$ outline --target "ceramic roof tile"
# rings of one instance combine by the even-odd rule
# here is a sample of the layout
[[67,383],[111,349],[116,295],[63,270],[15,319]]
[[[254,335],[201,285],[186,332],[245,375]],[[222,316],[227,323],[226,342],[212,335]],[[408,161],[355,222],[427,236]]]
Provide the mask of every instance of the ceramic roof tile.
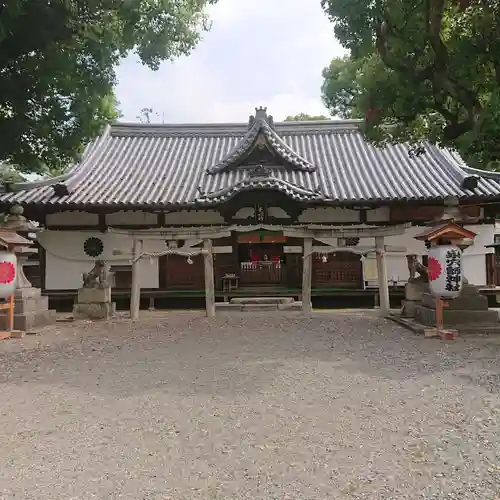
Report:
[[[49,181],[11,186],[12,192],[0,193],[0,202],[45,205],[81,206],[85,205],[128,206],[192,206],[211,202],[220,198],[217,193],[234,193],[254,187],[277,189],[304,201],[325,201],[343,203],[441,199],[448,196],[463,198],[478,197],[495,197],[500,195],[500,174],[470,169],[454,155],[430,145],[426,146],[424,154],[411,158],[406,145],[391,145],[379,148],[366,142],[358,129],[359,123],[354,121],[326,121],[322,122],[286,122],[273,124],[272,131],[294,156],[304,161],[304,169],[267,165],[265,178],[251,175],[251,170],[244,167],[218,169],[210,175],[207,170],[223,163],[248,134],[248,124],[167,125],[119,124],[108,127],[101,137],[88,147],[80,163],[66,175]],[[464,178],[478,178],[477,188],[468,191],[462,188]]]

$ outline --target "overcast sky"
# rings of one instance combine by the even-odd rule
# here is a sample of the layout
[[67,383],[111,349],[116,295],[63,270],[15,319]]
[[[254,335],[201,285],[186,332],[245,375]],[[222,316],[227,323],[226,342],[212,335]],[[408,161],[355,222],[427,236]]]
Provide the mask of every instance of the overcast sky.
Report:
[[153,108],[158,115],[152,121],[179,122],[245,122],[256,106],[268,106],[268,111],[278,122],[288,115],[303,112],[311,114],[328,114],[321,101],[320,93],[322,69],[335,57],[343,53],[334,38],[333,28],[320,6],[320,0],[220,0],[211,10],[212,29],[190,55],[169,63],[164,63],[158,71],[154,72],[141,65],[135,57],[128,57],[119,68],[117,94],[123,116],[122,121],[134,121],[142,108]]

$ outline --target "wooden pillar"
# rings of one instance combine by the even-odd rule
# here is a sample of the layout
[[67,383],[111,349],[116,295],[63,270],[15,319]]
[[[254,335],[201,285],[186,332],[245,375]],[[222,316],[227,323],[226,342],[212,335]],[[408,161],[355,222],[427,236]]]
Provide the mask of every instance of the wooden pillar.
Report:
[[495,268],[495,255],[496,254],[493,253],[489,254],[485,254],[486,276],[486,280],[487,280],[486,284],[490,286],[494,286],[496,285]]
[[205,284],[206,306],[207,317],[215,317],[215,295],[214,272],[213,252],[211,239],[205,239],[203,243],[204,245],[204,249],[208,251],[204,255]]
[[132,255],[133,259],[132,266],[132,281],[131,288],[130,311],[130,316],[132,320],[136,320],[139,318],[140,302],[140,275],[139,277],[140,271],[139,272],[140,261],[139,256],[142,251],[143,244],[142,240],[134,238],[133,243],[133,251]]
[[304,253],[303,264],[302,287],[302,309],[304,314],[311,314],[312,312],[311,286],[312,286],[312,257],[313,238],[304,238]]
[[375,237],[376,249],[376,258],[379,290],[380,308],[380,315],[384,317],[388,316],[390,309],[390,307],[388,277],[385,255],[385,250],[384,237],[382,236]]

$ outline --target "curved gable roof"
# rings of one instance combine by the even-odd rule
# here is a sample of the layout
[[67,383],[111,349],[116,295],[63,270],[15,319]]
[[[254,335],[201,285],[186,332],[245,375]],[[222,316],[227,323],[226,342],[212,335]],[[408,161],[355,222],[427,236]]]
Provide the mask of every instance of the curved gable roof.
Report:
[[267,108],[256,108],[256,116],[250,116],[249,129],[243,138],[227,153],[223,159],[212,165],[207,169],[207,173],[212,174],[222,172],[244,161],[247,156],[250,155],[255,147],[260,135],[266,139],[268,145],[276,155],[289,165],[299,170],[306,171],[315,171],[316,167],[291,148],[288,145],[274,130],[274,121],[272,117],[267,115]]

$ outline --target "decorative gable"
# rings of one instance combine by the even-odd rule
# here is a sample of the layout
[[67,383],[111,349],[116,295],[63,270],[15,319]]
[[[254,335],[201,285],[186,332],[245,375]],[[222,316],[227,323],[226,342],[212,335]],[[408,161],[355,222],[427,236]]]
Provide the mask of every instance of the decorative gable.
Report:
[[477,234],[451,221],[448,221],[428,228],[421,233],[416,235],[415,239],[426,242],[433,242],[439,240],[449,240],[474,239]]
[[273,117],[267,115],[267,108],[261,107],[256,109],[256,115],[250,117],[248,132],[232,150],[227,154],[225,158],[207,169],[207,174],[214,174],[238,167],[254,167],[258,165],[283,166],[309,172],[316,171],[316,167],[290,148],[275,131]]

